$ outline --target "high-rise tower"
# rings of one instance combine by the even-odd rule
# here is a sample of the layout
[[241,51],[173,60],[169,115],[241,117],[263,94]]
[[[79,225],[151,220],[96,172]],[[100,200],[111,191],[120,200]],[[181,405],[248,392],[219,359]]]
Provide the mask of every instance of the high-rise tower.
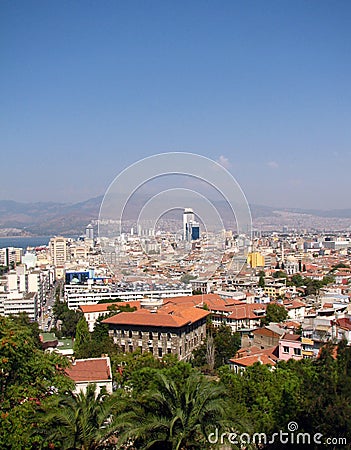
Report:
[[90,239],[93,240],[94,238],[94,230],[92,224],[90,224],[86,227],[85,234],[86,239]]
[[189,208],[185,208],[183,214],[183,239],[187,241],[190,240],[190,225],[193,221],[194,223],[194,214],[193,210]]

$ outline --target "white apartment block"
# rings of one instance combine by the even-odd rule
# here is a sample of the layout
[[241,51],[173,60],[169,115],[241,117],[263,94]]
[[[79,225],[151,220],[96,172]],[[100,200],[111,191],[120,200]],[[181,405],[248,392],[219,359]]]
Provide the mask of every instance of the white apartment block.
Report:
[[6,297],[0,295],[0,301],[2,301],[2,306],[0,306],[0,311],[2,310],[4,316],[8,316],[14,314],[27,313],[28,317],[32,320],[36,320],[38,315],[38,310],[37,293],[30,293],[26,294],[22,292],[14,291],[6,294]]
[[58,266],[64,266],[64,265],[69,258],[68,257],[68,242],[67,238],[63,237],[55,237],[50,239],[49,246],[50,254],[53,265]]
[[107,289],[106,286],[94,286],[90,291],[86,285],[65,285],[64,296],[68,306],[71,309],[77,309],[83,305],[88,305],[97,304],[100,300],[108,301],[112,300],[133,301],[141,300],[145,298],[155,299],[188,296],[192,295],[192,289],[175,289],[148,291],[120,291],[112,292]]
[[4,248],[0,248],[0,266],[6,266],[8,267],[12,265],[12,264],[16,264],[21,263],[21,259],[23,254],[23,249],[21,248],[8,247]]
[[41,305],[52,284],[53,278],[53,270],[48,269],[44,270],[38,270],[26,271],[25,266],[17,266],[16,271],[12,271],[7,274],[1,279],[0,288],[0,314],[3,315],[17,314],[22,312],[26,312],[32,320],[36,320]]

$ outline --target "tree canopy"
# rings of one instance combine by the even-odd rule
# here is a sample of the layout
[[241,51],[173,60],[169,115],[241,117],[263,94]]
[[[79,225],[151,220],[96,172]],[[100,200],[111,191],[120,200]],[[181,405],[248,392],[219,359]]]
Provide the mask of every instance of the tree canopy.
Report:
[[61,321],[61,326],[60,330],[55,330],[56,332],[60,331],[60,335],[67,337],[74,337],[76,333],[76,329],[79,321],[82,316],[83,315],[81,311],[76,311],[69,309],[66,302],[61,302],[58,298],[53,305],[53,314],[55,318],[57,324],[57,321]]
[[272,322],[276,322],[278,323],[282,322],[286,320],[288,316],[288,313],[285,307],[276,303],[275,303],[270,302],[267,306],[266,311],[266,315],[261,321],[262,325],[267,325]]
[[[269,437],[281,430],[285,432],[290,422],[296,422],[300,433],[319,433],[326,437],[342,437],[351,443],[351,347],[343,340],[337,345],[328,343],[322,347],[317,358],[278,362],[274,367],[257,363],[240,373],[235,373],[225,364],[218,368],[214,376],[206,376],[188,362],[180,361],[173,355],[166,355],[161,360],[148,353],[111,354],[116,391],[111,395],[97,391],[94,385],[89,385],[86,393],[76,394],[73,390],[73,384],[63,372],[69,361],[57,355],[44,352],[38,342],[38,329],[25,316],[6,318],[0,316],[0,448],[5,450],[56,449],[104,449],[121,448],[125,450],[214,449],[207,437],[216,430],[241,432],[251,436],[255,433],[265,433]],[[227,327],[221,327],[209,335],[223,348],[229,337]],[[281,443],[277,442],[261,448],[281,448]],[[234,350],[230,346],[226,348],[231,357]],[[292,445],[283,448],[297,448]]]
[[69,364],[68,360],[54,353],[44,353],[38,345],[39,337],[36,323],[31,326],[23,316],[19,317],[13,316],[8,318],[0,316],[0,410],[1,414],[0,429],[0,449],[30,448],[37,440],[33,435],[36,425],[35,415],[38,408],[45,400],[58,392],[62,392],[72,387],[72,382],[64,373],[64,369]]
[[[222,325],[216,329],[211,323],[207,325],[206,342],[193,352],[194,353],[192,362],[195,367],[206,368],[206,366],[209,370],[216,369],[225,364],[227,364],[228,360],[235,355],[241,344],[241,338],[239,333],[232,334],[230,326]],[[209,367],[209,351],[213,352],[214,356],[213,367]]]

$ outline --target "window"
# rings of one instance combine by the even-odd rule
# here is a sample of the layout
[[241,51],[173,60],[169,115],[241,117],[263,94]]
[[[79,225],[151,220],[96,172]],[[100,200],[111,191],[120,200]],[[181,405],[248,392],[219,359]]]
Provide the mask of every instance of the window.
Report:
[[129,330],[129,338],[132,338],[132,330]]
[[139,339],[142,339],[142,331],[139,331]]
[[162,352],[163,354],[162,349],[163,348],[158,348],[158,356],[161,357],[162,357]]
[[167,348],[167,353],[170,354],[171,354],[171,348]]
[[162,336],[162,335],[159,331],[158,336],[158,340],[161,340]]
[[122,329],[121,332],[121,336],[124,337],[125,337],[125,330]]
[[301,349],[299,348],[294,348],[294,355],[300,356],[301,354]]
[[151,332],[149,332],[149,339],[152,340],[153,338],[153,333]]
[[289,353],[289,347],[287,346],[283,346],[283,353]]

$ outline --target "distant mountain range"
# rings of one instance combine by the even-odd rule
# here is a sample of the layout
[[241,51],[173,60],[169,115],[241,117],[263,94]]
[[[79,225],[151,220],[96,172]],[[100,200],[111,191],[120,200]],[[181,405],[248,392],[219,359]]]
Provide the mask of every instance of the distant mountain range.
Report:
[[[98,219],[99,210],[103,197],[99,196],[82,202],[71,204],[48,202],[22,203],[14,201],[4,200],[0,200],[0,230],[4,230],[2,234],[10,234],[49,235],[59,234],[72,235],[83,233],[87,224],[94,220]],[[253,219],[276,217],[282,212],[313,216],[320,218],[326,218],[351,219],[351,209],[316,210],[289,208],[278,208],[256,205],[250,206]],[[139,202],[143,201],[139,198]]]
[[101,196],[86,201],[73,204],[69,204],[50,202],[23,203],[12,201],[0,200],[0,229],[9,229],[8,234],[11,234],[11,229],[21,230],[25,233],[33,235],[47,235],[62,234],[69,235],[82,234],[87,226],[92,220],[97,219],[101,202],[103,197]]

